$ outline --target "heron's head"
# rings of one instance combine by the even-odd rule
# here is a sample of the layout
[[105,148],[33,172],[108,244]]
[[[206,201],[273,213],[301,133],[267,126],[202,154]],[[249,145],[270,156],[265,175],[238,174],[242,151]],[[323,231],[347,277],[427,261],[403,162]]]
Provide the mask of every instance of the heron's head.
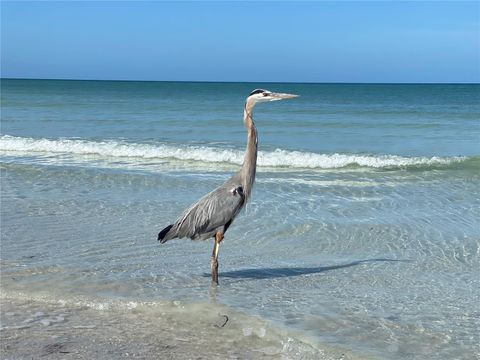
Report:
[[260,102],[276,101],[279,100],[293,98],[298,96],[298,95],[283,93],[277,93],[273,92],[263,89],[254,89],[247,98],[247,102],[251,102],[250,101],[254,104]]

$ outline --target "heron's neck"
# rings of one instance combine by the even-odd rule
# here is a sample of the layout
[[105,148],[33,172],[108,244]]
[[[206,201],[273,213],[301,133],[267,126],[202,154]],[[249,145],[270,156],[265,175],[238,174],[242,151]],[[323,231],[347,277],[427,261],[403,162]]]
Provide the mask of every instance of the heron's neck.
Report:
[[249,198],[255,179],[256,170],[257,154],[257,132],[253,120],[252,115],[252,111],[254,104],[247,101],[245,105],[244,112],[244,123],[247,129],[247,143],[246,150],[242,167],[240,171],[244,188],[243,190],[247,199]]

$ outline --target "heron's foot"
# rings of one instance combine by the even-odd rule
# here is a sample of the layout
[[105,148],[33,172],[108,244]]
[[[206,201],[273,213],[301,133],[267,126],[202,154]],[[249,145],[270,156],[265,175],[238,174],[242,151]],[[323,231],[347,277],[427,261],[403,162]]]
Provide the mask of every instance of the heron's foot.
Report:
[[218,286],[218,260],[213,256],[212,255],[211,262],[211,266],[212,280],[212,284],[217,284]]

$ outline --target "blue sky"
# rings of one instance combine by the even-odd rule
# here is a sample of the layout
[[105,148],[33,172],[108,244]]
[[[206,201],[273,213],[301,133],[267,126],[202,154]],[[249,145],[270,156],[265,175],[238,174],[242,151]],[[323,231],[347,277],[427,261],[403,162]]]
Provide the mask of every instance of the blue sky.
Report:
[[216,81],[333,82],[480,82],[480,2],[448,2],[430,1],[396,2],[390,1],[356,2],[147,2],[110,1],[102,2],[47,2],[1,1],[1,77],[41,78],[153,80]]

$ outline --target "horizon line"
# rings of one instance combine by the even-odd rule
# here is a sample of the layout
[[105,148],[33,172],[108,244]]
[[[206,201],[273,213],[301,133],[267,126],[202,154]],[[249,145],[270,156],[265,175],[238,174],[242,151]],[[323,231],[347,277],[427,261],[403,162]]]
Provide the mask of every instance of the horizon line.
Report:
[[277,84],[327,84],[352,85],[356,84],[361,85],[479,85],[480,82],[401,82],[364,82],[360,81],[356,82],[340,81],[335,82],[329,81],[322,82],[294,81],[248,81],[218,80],[143,80],[121,79],[89,79],[67,78],[42,78],[20,77],[0,77],[0,80],[30,80],[53,81],[81,81],[114,82],[152,82],[175,83],[254,83]]

